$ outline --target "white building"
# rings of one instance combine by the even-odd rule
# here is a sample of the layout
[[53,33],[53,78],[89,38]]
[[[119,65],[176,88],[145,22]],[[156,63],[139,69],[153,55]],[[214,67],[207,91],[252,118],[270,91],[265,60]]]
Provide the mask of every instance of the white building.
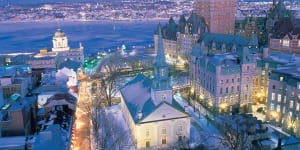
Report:
[[122,97],[121,103],[126,122],[127,122],[131,130],[137,145],[137,148],[143,148],[150,147],[154,148],[171,146],[177,142],[189,139],[190,135],[190,117],[178,103],[173,99],[172,92],[168,75],[168,65],[166,64],[162,40],[161,29],[159,26],[158,45],[158,49],[156,59],[154,66],[155,76],[152,81],[141,74],[136,77],[120,90]]

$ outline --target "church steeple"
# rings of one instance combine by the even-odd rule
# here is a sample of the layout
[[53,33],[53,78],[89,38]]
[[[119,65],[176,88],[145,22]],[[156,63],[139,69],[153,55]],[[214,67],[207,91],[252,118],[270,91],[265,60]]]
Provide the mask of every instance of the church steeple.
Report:
[[162,33],[161,29],[161,25],[159,23],[158,30],[158,40],[157,49],[157,53],[154,66],[165,66],[168,64],[166,64],[164,51],[163,44]]
[[170,88],[168,74],[168,65],[166,62],[163,45],[162,35],[161,28],[161,27],[159,23],[158,32],[158,43],[157,52],[154,65],[154,74],[153,87],[156,89],[162,90],[163,89],[168,89]]

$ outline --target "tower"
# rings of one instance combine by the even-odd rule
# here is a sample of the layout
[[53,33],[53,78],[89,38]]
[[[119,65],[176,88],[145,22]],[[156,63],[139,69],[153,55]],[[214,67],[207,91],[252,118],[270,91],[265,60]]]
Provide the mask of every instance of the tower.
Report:
[[68,45],[68,40],[66,36],[62,30],[61,29],[57,29],[57,33],[56,31],[55,34],[53,38],[53,46],[52,51],[55,52],[67,51],[71,49],[70,48]]
[[166,60],[164,52],[162,36],[161,27],[159,23],[158,32],[158,34],[157,51],[154,66],[154,78],[152,82],[151,94],[151,98],[152,98],[154,104],[157,105],[164,101],[165,101],[171,104],[172,102],[172,89],[170,85],[170,80],[168,76],[168,65],[166,62]]
[[209,32],[216,33],[228,34],[232,34],[234,33],[235,23],[236,5],[236,1],[238,0],[195,0],[194,7],[194,11],[200,16],[204,18],[205,22],[208,27]]

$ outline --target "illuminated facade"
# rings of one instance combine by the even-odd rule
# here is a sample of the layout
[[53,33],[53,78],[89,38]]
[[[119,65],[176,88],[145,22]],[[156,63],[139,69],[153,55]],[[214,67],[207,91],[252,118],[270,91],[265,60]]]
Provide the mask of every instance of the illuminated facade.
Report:
[[239,112],[245,112],[249,111],[251,104],[252,97],[253,77],[255,73],[255,59],[252,54],[249,53],[248,47],[244,47],[243,49],[236,52],[227,53],[221,54],[216,54],[209,52],[204,46],[204,41],[202,45],[198,44],[195,45],[191,54],[190,70],[191,84],[192,93],[195,93],[196,98],[198,102],[207,106],[214,112],[221,114],[232,113],[237,106],[241,108]]
[[194,11],[200,16],[204,18],[206,24],[207,24],[209,32],[215,33],[232,34],[234,33],[235,22],[235,18],[237,1],[235,0],[195,0],[194,5]]
[[269,82],[268,98],[267,105],[267,112],[266,117],[268,121],[273,124],[281,126],[285,130],[290,133],[294,134],[298,137],[300,137],[300,119],[299,121],[300,115],[300,80],[299,73],[300,67],[293,65],[287,65],[289,66],[284,66],[272,71]]

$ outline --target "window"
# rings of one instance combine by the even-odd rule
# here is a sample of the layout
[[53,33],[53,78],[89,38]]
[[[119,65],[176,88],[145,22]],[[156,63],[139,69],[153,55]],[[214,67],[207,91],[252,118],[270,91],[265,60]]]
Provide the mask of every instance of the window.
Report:
[[220,84],[223,84],[223,80],[220,80]]
[[245,89],[247,92],[249,88],[248,84],[246,84]]
[[281,45],[288,47],[289,45],[289,40],[283,40],[283,44]]
[[247,71],[249,71],[249,66],[247,66]]
[[226,93],[228,93],[228,86],[226,89]]
[[183,127],[181,126],[182,125],[178,126],[178,131],[181,132],[183,131]]
[[233,96],[230,96],[230,103],[234,102],[233,101]]
[[246,93],[245,96],[245,100],[248,100],[248,97]]
[[281,94],[278,94],[278,100],[276,101],[281,102]]
[[265,75],[265,70],[263,70],[262,73],[262,75]]
[[300,103],[297,103],[297,105],[296,110],[299,111],[300,109]]
[[249,77],[246,77],[246,81],[248,82],[249,81]]
[[161,76],[164,77],[165,75],[165,69],[161,69]]
[[298,98],[300,101],[300,94],[298,94]]
[[240,82],[240,78],[239,79],[238,77],[237,82]]
[[270,99],[275,100],[275,95],[277,94],[273,93],[272,94],[272,98]]
[[292,99],[290,102],[290,108],[293,108],[294,102]]
[[285,106],[283,106],[282,112],[284,115],[285,111]]
[[226,96],[225,95],[224,103],[227,103],[228,101],[228,97]]
[[238,84],[237,89],[238,92],[240,88]]
[[271,103],[270,108],[270,110],[274,110],[274,105],[275,104]]
[[162,140],[162,144],[167,144],[166,139],[166,137],[163,137]]
[[234,83],[234,79],[232,79],[232,83]]
[[234,86],[231,87],[231,92],[234,92]]
[[295,92],[293,90],[291,93],[291,97],[294,97],[295,96]]
[[226,83],[229,83],[229,80],[227,78]]
[[222,97],[219,98],[219,103],[222,103]]
[[236,102],[240,101],[239,100],[239,96],[237,94],[236,96]]
[[280,77],[280,81],[283,81],[284,77]]
[[272,87],[275,91],[276,87],[274,84]]
[[150,147],[150,141],[146,141],[146,147]]
[[286,96],[284,96],[284,100],[283,103],[286,103]]
[[166,128],[162,128],[162,134],[164,134],[165,136],[166,132]]
[[300,47],[300,41],[298,41],[298,47]]
[[281,113],[280,112],[280,105],[277,105],[277,112]]
[[220,94],[222,94],[222,88],[220,88]]
[[162,96],[161,96],[163,101],[166,100],[166,94],[162,94]]
[[149,137],[150,133],[150,130],[148,129],[146,129],[146,137]]

